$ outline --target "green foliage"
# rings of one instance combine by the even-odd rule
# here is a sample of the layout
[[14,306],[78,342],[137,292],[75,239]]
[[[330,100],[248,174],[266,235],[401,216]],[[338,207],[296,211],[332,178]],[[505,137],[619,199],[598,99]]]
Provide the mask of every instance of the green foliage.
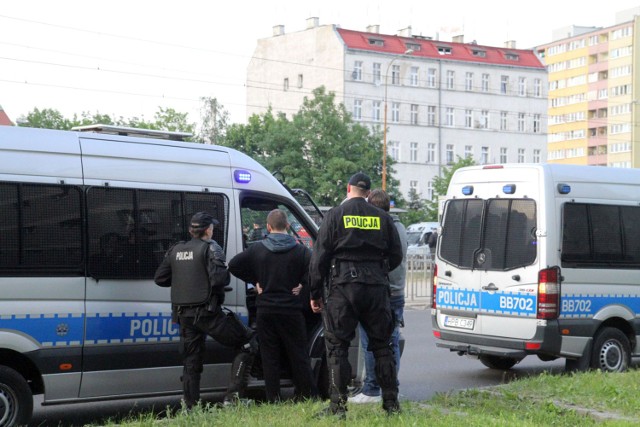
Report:
[[202,97],[201,100],[203,104],[201,112],[201,119],[202,119],[200,131],[197,139],[202,142],[209,144],[219,144],[224,139],[226,131],[228,127],[229,115],[228,111],[221,105],[215,97]]
[[433,183],[434,193],[433,198],[427,205],[430,220],[437,221],[438,209],[438,200],[439,196],[444,196],[447,192],[449,184],[454,173],[458,169],[468,166],[472,166],[476,164],[472,157],[467,157],[463,158],[457,155],[457,161],[449,167],[444,167],[441,176],[434,177]]
[[405,206],[407,208],[407,212],[402,215],[401,219],[404,225],[407,226],[415,223],[429,221],[434,221],[437,219],[432,219],[430,213],[427,208],[427,201],[420,198],[420,194],[418,194],[414,188],[411,188],[409,192],[409,199]]

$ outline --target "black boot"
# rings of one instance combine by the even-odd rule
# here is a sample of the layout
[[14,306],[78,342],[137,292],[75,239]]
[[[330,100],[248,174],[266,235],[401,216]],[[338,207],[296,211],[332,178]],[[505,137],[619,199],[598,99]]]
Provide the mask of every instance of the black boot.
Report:
[[246,391],[252,366],[256,355],[243,351],[236,355],[231,368],[231,376],[229,386],[223,402],[225,406],[239,403],[241,397],[243,397]]

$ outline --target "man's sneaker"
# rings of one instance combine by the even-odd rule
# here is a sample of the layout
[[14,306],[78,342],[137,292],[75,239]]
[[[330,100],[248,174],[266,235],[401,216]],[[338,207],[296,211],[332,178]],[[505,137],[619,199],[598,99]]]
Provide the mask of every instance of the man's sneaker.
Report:
[[382,397],[380,395],[376,396],[369,396],[363,393],[359,393],[356,395],[348,398],[348,402],[350,403],[359,404],[376,403],[380,403],[382,401]]

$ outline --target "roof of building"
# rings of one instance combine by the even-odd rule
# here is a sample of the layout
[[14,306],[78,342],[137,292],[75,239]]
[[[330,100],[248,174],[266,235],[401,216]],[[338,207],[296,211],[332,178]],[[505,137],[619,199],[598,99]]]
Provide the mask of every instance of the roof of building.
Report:
[[472,43],[462,43],[434,40],[418,36],[409,37],[357,31],[338,28],[338,32],[348,49],[364,50],[397,55],[402,55],[409,49],[413,50],[410,56],[459,61],[465,61],[489,64],[494,64],[518,67],[546,68],[532,50],[528,50],[485,46]]
[[0,105],[0,125],[12,126],[13,124],[13,122],[12,122],[4,111],[2,107]]

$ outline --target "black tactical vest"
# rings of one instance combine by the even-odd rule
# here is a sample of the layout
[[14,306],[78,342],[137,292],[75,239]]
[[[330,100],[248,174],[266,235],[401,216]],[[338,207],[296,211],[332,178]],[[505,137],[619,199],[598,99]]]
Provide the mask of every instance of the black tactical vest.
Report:
[[169,256],[172,256],[171,263],[172,280],[171,291],[171,300],[174,305],[198,305],[207,302],[210,294],[210,288],[207,270],[207,253],[209,244],[199,239],[192,239],[187,242],[181,242],[175,245]]

